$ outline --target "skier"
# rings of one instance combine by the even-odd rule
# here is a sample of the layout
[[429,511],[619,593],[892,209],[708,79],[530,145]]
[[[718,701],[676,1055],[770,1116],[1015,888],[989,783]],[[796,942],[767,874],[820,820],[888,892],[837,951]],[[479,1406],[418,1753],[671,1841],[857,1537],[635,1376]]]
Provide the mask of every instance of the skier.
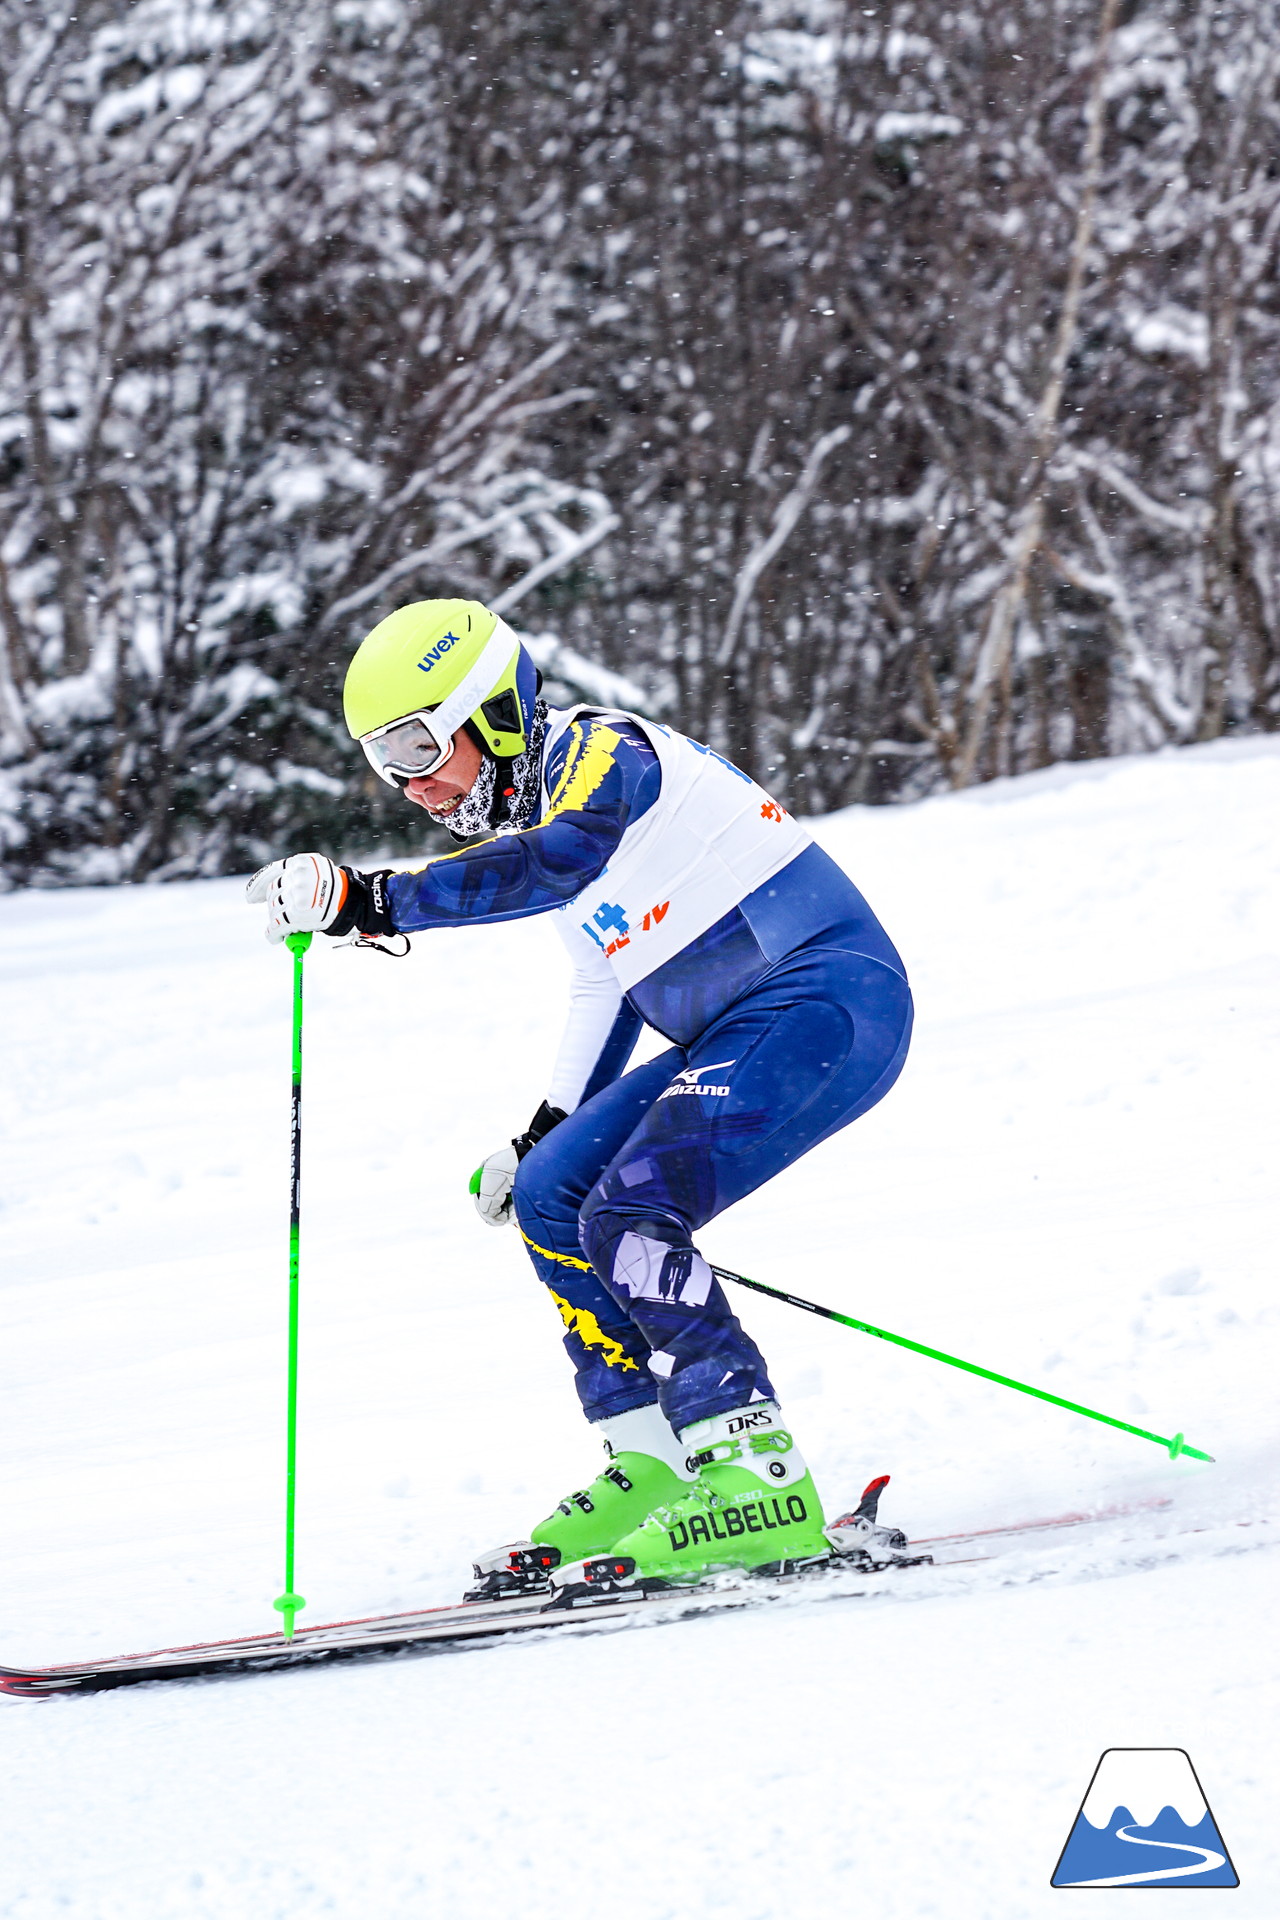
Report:
[[[562,1320],[582,1406],[609,1456],[601,1473],[518,1541],[480,1559],[478,1598],[531,1590],[603,1554],[634,1562],[634,1580],[695,1581],[711,1570],[802,1563],[830,1554],[821,1501],[755,1346],[692,1240],[699,1228],[876,1104],[898,1079],[909,1043],[913,1007],[901,960],[865,901],[840,868],[760,786],[718,754],[653,720],[599,706],[549,710],[533,660],[509,627],[476,601],[429,600],[402,607],[373,629],[351,660],[344,688],[345,721],[376,772],[467,845],[412,872],[359,871],[312,852],[271,863],[249,881],[248,900],[268,904],[268,939],[308,929],[357,946],[391,947],[410,932],[553,912],[574,964],[569,1016],[545,1099],[523,1133],[485,1160],[470,1184],[481,1219],[496,1227],[513,1220]],[[667,1052],[628,1072],[626,1065],[645,1022],[672,1042]]]

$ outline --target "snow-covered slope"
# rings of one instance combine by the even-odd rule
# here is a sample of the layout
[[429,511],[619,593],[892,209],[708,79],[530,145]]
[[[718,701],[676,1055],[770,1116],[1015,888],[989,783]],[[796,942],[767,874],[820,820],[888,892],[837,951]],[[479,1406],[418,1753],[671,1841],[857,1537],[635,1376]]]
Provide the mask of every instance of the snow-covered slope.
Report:
[[[1049,773],[908,809],[848,812],[818,829],[898,939],[918,994],[914,1055],[890,1100],[702,1236],[715,1260],[1209,1450],[1218,1465],[1172,1464],[1154,1447],[746,1294],[739,1307],[769,1355],[793,1423],[833,1506],[888,1469],[884,1516],[918,1535],[1160,1496],[1173,1504],[1127,1526],[1124,1548],[1062,1543],[873,1599],[381,1665],[50,1703],[3,1702],[0,1916],[105,1920],[559,1916],[582,1905],[663,1920],[796,1920],[820,1912],[1006,1920],[1056,1910],[1048,1879],[1101,1749],[1116,1745],[1188,1747],[1241,1876],[1236,1915],[1280,1912],[1275,1833],[1278,1561],[1271,1551],[1280,1339],[1274,1296],[1280,751],[1251,741]],[[32,1663],[269,1627],[281,1579],[289,968],[231,882],[0,899],[0,1004],[4,1008],[0,1658]],[[514,1239],[474,1220],[466,1177],[536,1106],[562,1014],[563,962],[551,928],[537,923],[421,938],[409,963],[321,950],[307,961],[299,1583],[312,1621],[454,1598],[473,1549],[519,1533],[596,1467],[549,1309]]]

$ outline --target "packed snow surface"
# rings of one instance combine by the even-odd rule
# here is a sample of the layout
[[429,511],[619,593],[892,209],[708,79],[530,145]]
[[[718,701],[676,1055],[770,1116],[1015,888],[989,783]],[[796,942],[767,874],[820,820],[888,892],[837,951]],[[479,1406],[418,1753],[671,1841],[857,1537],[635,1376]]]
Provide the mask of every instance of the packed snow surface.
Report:
[[[1049,1877],[1104,1747],[1184,1747],[1190,1754],[1241,1878],[1235,1917],[1280,1913],[1275,1384],[1280,1357],[1274,1298],[1280,779],[1276,742],[1251,741],[1054,772],[897,810],[852,810],[817,826],[899,942],[918,996],[915,1045],[902,1082],[880,1108],[704,1231],[712,1259],[1213,1453],[1212,1468],[754,1295],[738,1298],[832,1509],[843,1510],[878,1471],[894,1476],[881,1515],[916,1535],[1124,1505],[1133,1519],[1049,1537],[1025,1551],[844,1600],[365,1665],[1,1706],[0,1914],[18,1920],[262,1920],[635,1914],[650,1920],[804,1920],[820,1914],[1010,1920],[1058,1911]],[[4,1022],[0,1661],[31,1665],[271,1628],[282,1577],[290,966],[232,880],[151,889],[30,894],[0,900]],[[307,961],[298,1581],[312,1622],[452,1600],[474,1550],[520,1534],[600,1464],[573,1397],[558,1321],[510,1233],[477,1222],[467,1177],[538,1105],[564,1008],[564,960],[549,924],[421,936],[406,963],[317,947]]]

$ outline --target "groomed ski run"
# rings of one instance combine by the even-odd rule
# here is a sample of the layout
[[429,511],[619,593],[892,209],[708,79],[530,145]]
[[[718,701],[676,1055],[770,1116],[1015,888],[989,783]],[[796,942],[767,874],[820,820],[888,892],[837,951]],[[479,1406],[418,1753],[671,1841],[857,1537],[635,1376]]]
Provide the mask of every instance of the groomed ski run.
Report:
[[[921,1544],[973,1529],[963,1562],[868,1577],[855,1599],[805,1594],[652,1627],[590,1628],[469,1650],[39,1701],[0,1700],[5,1759],[0,1911],[9,1920],[238,1920],[253,1915],[558,1920],[575,1898],[642,1907],[651,1920],[773,1920],[863,1910],[888,1920],[1052,1920],[1063,1902],[1048,1880],[1104,1746],[1184,1746],[1191,1754],[1240,1875],[1236,1920],[1275,1920],[1280,1882],[1274,1814],[1276,1377],[1274,1120],[1280,753],[1252,740],[1041,774],[913,807],[844,814],[817,831],[877,901],[911,965],[920,1015],[911,1063],[891,1101],[715,1227],[707,1252],[734,1268],[1206,1448],[1207,1468],[753,1296],[736,1308],[766,1342],[822,1490],[847,1499],[882,1466],[894,1476],[882,1515]],[[35,1667],[272,1630],[279,1577],[284,1196],[288,1166],[287,984],[230,881],[0,898],[0,968],[6,1012],[3,1203],[0,1663]],[[451,934],[429,966],[383,964],[372,1003],[360,955],[310,959],[298,1581],[305,1625],[456,1603],[476,1549],[511,1536],[594,1467],[565,1390],[558,1329],[503,1236],[478,1229],[464,1189],[501,1106],[531,1112],[562,1015],[563,967],[549,929]],[[455,1103],[418,1121],[368,1097],[366,1062],[391,1058],[458,1078]],[[984,1530],[1123,1505],[1137,1512],[1013,1540]],[[503,1089],[475,1068],[502,1043]]]
[[[66,1693],[92,1693],[129,1685],[233,1677],[347,1661],[490,1646],[503,1639],[665,1625],[722,1612],[796,1607],[841,1600],[883,1601],[932,1598],[1052,1579],[1070,1581],[1104,1579],[1159,1565],[1263,1551],[1280,1545],[1280,1525],[1268,1520],[1195,1520],[1172,1512],[1173,1501],[1155,1497],[1134,1507],[1093,1514],[1073,1513],[916,1541],[899,1555],[858,1565],[851,1561],[763,1576],[727,1575],[682,1589],[629,1591],[609,1584],[599,1594],[477,1603],[300,1628],[291,1641],[276,1633],[121,1656],[97,1663],[26,1670],[0,1663],[0,1693],[31,1699]],[[945,1580],[927,1578],[925,1569],[948,1574]]]

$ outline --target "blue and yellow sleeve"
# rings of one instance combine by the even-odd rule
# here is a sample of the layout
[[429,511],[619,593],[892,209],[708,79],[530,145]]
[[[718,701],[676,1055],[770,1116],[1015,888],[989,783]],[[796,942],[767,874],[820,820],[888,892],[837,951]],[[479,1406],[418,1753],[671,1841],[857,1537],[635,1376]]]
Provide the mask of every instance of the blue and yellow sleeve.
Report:
[[459,924],[510,920],[548,911],[572,899],[604,870],[628,826],[646,812],[658,796],[662,776],[656,754],[645,736],[632,723],[599,720],[574,721],[553,749],[547,772],[550,801],[539,823],[522,831],[500,835],[435,859],[415,872],[392,875],[387,884],[388,905],[397,931],[410,932]]

